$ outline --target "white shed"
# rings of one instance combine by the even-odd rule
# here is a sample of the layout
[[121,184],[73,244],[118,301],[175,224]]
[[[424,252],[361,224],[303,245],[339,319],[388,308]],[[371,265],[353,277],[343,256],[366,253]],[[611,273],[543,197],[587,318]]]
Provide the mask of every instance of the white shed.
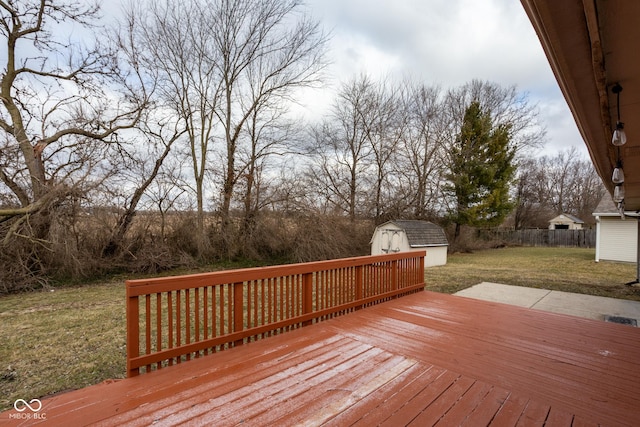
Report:
[[376,227],[371,242],[371,254],[375,255],[388,253],[399,252],[426,250],[425,267],[445,265],[447,261],[448,242],[443,229],[439,226],[428,221],[410,220],[396,220],[387,222]]
[[572,215],[565,213],[563,213],[549,220],[549,229],[552,230],[566,229],[573,230],[578,230],[583,229],[584,221]]
[[638,221],[634,218],[630,218],[622,219],[614,203],[609,195],[605,195],[598,205],[593,213],[596,221],[596,248],[595,261],[599,262],[600,260],[609,261],[636,262],[637,256]]

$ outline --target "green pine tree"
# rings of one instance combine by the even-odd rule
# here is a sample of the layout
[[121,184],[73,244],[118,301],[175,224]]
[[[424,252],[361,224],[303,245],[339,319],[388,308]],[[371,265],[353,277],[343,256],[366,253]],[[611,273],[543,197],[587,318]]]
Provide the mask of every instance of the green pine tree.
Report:
[[511,146],[511,125],[493,126],[490,114],[483,112],[479,102],[473,101],[466,110],[462,126],[450,154],[450,171],[447,177],[449,184],[445,187],[453,197],[455,203],[449,214],[449,218],[456,226],[454,240],[459,236],[461,226],[468,225],[477,227],[484,226],[494,226],[500,224],[513,207],[509,199],[509,187],[516,169],[514,164],[515,148]]

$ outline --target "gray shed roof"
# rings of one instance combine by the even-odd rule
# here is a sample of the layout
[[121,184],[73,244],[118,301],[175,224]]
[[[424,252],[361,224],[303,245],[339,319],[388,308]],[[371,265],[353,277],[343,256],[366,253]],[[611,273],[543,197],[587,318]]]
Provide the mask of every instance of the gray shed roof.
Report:
[[417,247],[436,246],[449,245],[443,229],[439,226],[429,221],[413,220],[394,220],[387,223],[394,224],[405,231],[410,247]]

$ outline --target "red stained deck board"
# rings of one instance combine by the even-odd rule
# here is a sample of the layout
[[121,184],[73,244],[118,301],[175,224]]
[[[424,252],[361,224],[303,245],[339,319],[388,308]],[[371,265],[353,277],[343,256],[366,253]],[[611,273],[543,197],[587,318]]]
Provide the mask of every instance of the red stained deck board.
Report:
[[[354,322],[346,329],[352,338],[364,335],[370,343],[397,346],[407,342],[404,354],[466,374],[475,376],[505,388],[523,392],[540,399],[554,399],[565,411],[580,409],[595,416],[598,407],[609,406],[621,414],[630,413],[637,417],[638,400],[634,392],[640,380],[638,364],[640,329],[596,321],[546,313],[493,303],[477,305],[475,300],[466,299],[449,305],[447,309],[437,308],[437,316],[418,316],[406,307],[386,305],[362,315],[360,319],[347,319]],[[420,330],[415,324],[421,324],[427,331],[428,341],[419,342]],[[439,305],[447,296],[432,295],[434,304]],[[427,304],[413,308],[428,313],[433,305]],[[510,319],[508,328],[504,322],[491,322],[497,316]],[[637,418],[627,418],[629,425],[637,424]],[[574,327],[567,334],[564,321]]]
[[[237,411],[239,405],[248,406],[261,396],[266,399],[292,381],[304,384],[315,375],[320,375],[323,370],[334,368],[343,360],[353,358],[373,348],[354,341],[324,339],[316,336],[317,342],[306,341],[300,344],[312,347],[313,351],[307,351],[306,347],[299,348],[294,346],[286,348],[287,353],[281,356],[270,354],[264,363],[259,359],[248,365],[237,366],[233,360],[241,361],[242,358],[231,359],[230,364],[222,366],[220,372],[226,372],[222,377],[218,374],[202,379],[186,381],[182,384],[178,384],[158,395],[143,410],[125,414],[127,417],[116,417],[113,421],[117,423],[128,422],[144,425],[160,419],[174,420],[177,424],[192,418],[201,416],[202,412],[215,412],[217,418],[224,418],[228,411]],[[166,382],[172,382],[169,377]]]
[[416,361],[405,359],[400,360],[396,359],[396,363],[385,367],[373,365],[366,365],[361,368],[369,372],[365,375],[359,374],[359,380],[344,378],[338,388],[325,384],[321,387],[327,391],[312,401],[302,402],[303,406],[297,411],[291,412],[280,418],[270,421],[269,425],[323,425],[329,422],[334,425],[336,415],[362,401],[369,402],[371,393],[389,382],[391,382],[416,366]]
[[[404,404],[400,401],[401,406],[397,407],[396,410],[388,414],[380,425],[383,426],[406,425],[412,421],[426,408],[431,405],[458,380],[460,379],[460,375],[450,371],[446,371],[425,387],[418,393],[410,398],[410,400]],[[363,425],[370,423],[376,423],[376,420],[368,420]]]
[[[149,373],[43,399],[48,425],[191,425],[353,425],[470,425],[514,426],[519,425],[640,425],[640,398],[636,392],[640,381],[640,329],[448,295],[422,292],[363,309],[331,320]],[[19,420],[7,418],[14,410],[0,414],[0,424],[20,425]],[[23,425],[32,425],[34,420],[25,420]]]
[[[446,419],[458,402],[461,396],[466,394],[474,384],[474,380],[467,377],[460,377],[448,388],[431,404],[422,410],[408,425],[414,427],[427,426],[434,425],[440,421]],[[444,425],[456,425],[455,421],[453,423]]]
[[550,406],[545,405],[535,401],[530,400],[519,418],[516,427],[540,426],[540,427],[544,426],[546,420],[550,410]]
[[[119,381],[107,388],[111,393],[120,394],[122,399],[101,399],[100,385],[88,388],[75,393],[66,393],[52,398],[61,410],[54,415],[67,421],[87,419],[102,413],[122,414],[113,419],[114,424],[137,421],[141,422],[167,410],[167,405],[175,405],[175,409],[190,405],[189,399],[202,395],[209,389],[209,399],[225,394],[247,385],[251,385],[263,378],[269,378],[282,370],[282,360],[290,359],[294,364],[302,365],[310,359],[319,357],[323,360],[335,357],[326,351],[327,345],[337,341],[344,345],[344,350],[349,351],[353,342],[328,334],[314,338],[302,336],[294,339],[290,345],[279,345],[280,337],[273,337],[272,345],[267,348],[247,347],[242,357],[238,358],[228,351],[212,355],[217,361],[213,364],[205,357],[141,376]],[[246,375],[249,370],[255,371],[251,378]],[[49,421],[56,420],[49,414]],[[302,350],[295,351],[298,345]]]
[[[491,389],[491,385],[476,380],[469,389],[464,393],[450,410],[446,412],[444,416],[436,418],[432,416],[432,420],[431,424],[442,426],[461,425],[466,419],[481,403]],[[413,422],[417,425],[425,425],[425,423],[420,424],[420,417]]]
[[493,387],[476,408],[460,423],[460,427],[466,426],[470,427],[479,426],[487,426],[494,418],[496,414],[504,404],[509,395],[509,392],[503,389]]
[[[333,364],[319,364],[300,379],[299,375],[274,387],[265,388],[261,394],[248,396],[236,405],[231,405],[216,412],[216,420],[223,423],[227,420],[233,420],[240,410],[242,414],[243,420],[248,422],[252,419],[259,419],[266,416],[270,418],[280,414],[289,415],[301,406],[305,407],[310,404],[325,401],[331,402],[337,400],[341,395],[350,391],[352,387],[357,388],[359,381],[365,381],[369,380],[368,376],[390,369],[401,361],[400,357],[373,348],[354,357],[346,357]],[[204,407],[200,411],[198,418],[205,424],[207,415]],[[279,402],[278,406],[273,406],[270,402]],[[363,369],[366,365],[375,369]]]
[[381,387],[369,394],[366,399],[362,399],[343,411],[337,414],[330,420],[332,424],[349,426],[359,424],[364,426],[378,423],[387,418],[419,391],[422,390],[436,378],[448,371],[435,367],[416,364],[411,367]]
[[546,423],[551,426],[564,427],[572,427],[573,421],[573,415],[558,410],[553,408],[552,407],[546,419]]
[[504,402],[502,406],[499,408],[494,417],[490,422],[488,426],[495,427],[512,427],[516,425],[528,403],[528,398],[511,393]]

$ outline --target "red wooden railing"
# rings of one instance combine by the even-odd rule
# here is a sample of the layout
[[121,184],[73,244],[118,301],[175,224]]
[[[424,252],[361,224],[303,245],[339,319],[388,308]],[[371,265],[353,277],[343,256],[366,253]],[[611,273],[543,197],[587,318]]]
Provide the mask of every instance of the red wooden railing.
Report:
[[128,377],[169,365],[323,320],[402,295],[424,290],[424,251],[419,251],[267,267],[214,272],[210,273],[150,279],[130,280],[126,282],[127,304],[127,363]]

